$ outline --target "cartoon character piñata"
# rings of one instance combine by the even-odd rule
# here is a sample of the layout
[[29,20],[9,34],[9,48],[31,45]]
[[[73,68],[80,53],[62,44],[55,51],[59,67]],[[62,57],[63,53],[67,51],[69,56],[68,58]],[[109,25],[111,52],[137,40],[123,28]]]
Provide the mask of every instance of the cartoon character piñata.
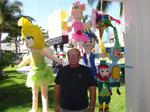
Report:
[[95,63],[95,53],[93,52],[94,50],[95,44],[98,43],[98,40],[96,35],[90,30],[86,30],[84,33],[87,35],[88,39],[88,40],[83,43],[83,47],[85,51],[84,55],[83,53],[83,57],[84,65],[85,65],[91,69],[92,74],[95,79],[96,79],[97,71],[97,69]]
[[83,43],[88,40],[87,36],[82,32],[86,29],[89,29],[91,27],[91,23],[90,22],[84,23],[81,21],[83,18],[83,12],[85,9],[85,4],[81,4],[78,0],[77,2],[73,3],[72,10],[71,9],[72,24],[70,28],[69,26],[69,31],[70,31],[74,32],[72,33],[71,42],[73,43],[74,47],[79,49],[81,53],[82,56],[83,54]]
[[111,78],[111,73],[108,65],[107,65],[105,60],[103,60],[99,63],[101,63],[98,67],[97,81],[98,85],[98,99],[100,104],[99,111],[99,112],[103,112],[104,109],[104,112],[109,112],[109,105],[111,98],[111,93],[112,95],[111,88],[112,87],[116,86],[119,84],[117,83],[113,83],[109,82],[110,76]]
[[[118,24],[120,24],[120,20],[116,19],[111,16],[107,14],[103,14],[99,12],[98,11],[93,9],[92,12],[92,26],[98,29],[99,30],[100,40],[101,55],[102,58],[105,58],[107,55],[106,48],[105,50],[103,39],[103,33],[106,28],[111,27],[112,27],[114,31],[114,35],[116,34],[117,30],[117,28],[113,26],[114,25],[110,22],[113,21],[114,21]],[[115,41],[118,41],[118,36],[113,36],[115,37]]]
[[62,63],[62,61],[55,58],[50,49],[46,48],[44,48],[44,39],[43,34],[39,27],[37,25],[33,25],[29,20],[23,17],[19,19],[18,24],[20,26],[22,26],[21,33],[22,37],[24,40],[26,44],[26,45],[30,50],[30,54],[18,65],[19,67],[24,66],[29,62],[31,66],[31,69],[28,76],[27,77],[27,81],[26,83],[27,87],[31,87],[32,89],[32,110],[29,112],[38,112],[38,97],[39,89],[41,90],[42,102],[43,112],[48,112],[49,109],[48,104],[48,86],[50,82],[52,73],[51,69],[46,64],[44,60],[44,56],[46,56],[51,59],[57,61],[58,63]]

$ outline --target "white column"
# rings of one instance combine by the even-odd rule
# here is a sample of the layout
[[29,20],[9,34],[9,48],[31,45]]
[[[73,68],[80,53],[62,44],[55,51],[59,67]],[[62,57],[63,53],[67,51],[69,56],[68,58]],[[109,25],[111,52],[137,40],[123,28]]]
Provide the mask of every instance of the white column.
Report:
[[127,106],[126,112],[150,112],[150,0],[126,0],[124,1],[125,9],[125,22],[126,26],[125,45],[126,65],[131,65],[135,68],[131,69],[126,69],[126,108]]

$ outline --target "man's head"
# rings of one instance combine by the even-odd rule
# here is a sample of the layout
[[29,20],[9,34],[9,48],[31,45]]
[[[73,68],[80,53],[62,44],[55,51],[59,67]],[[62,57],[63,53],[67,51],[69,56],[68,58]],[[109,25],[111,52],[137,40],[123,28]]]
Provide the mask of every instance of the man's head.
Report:
[[79,65],[79,61],[81,57],[80,51],[78,49],[74,48],[70,49],[67,53],[67,54],[70,67],[78,67]]

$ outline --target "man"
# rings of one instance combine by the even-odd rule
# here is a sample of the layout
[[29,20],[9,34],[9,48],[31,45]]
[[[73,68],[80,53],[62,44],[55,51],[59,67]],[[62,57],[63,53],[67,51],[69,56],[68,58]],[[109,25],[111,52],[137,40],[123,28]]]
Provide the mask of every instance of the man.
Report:
[[[54,90],[54,98],[55,108],[55,112],[94,112],[94,109],[96,97],[96,83],[91,73],[90,69],[84,66],[79,64],[79,61],[81,57],[80,52],[78,49],[74,48],[72,49],[70,49],[67,54],[68,58],[69,64],[60,69],[56,77],[55,82],[56,84]],[[90,103],[88,100],[88,90],[89,88],[90,96]]]

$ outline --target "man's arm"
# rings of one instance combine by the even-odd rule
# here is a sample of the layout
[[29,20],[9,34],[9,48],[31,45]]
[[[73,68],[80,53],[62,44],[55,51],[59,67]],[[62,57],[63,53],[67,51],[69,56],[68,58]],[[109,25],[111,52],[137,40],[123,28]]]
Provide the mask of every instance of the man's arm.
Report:
[[60,96],[60,85],[58,84],[56,84],[54,88],[54,110],[55,112],[59,112],[59,102],[60,98],[59,100]]
[[96,87],[95,86],[91,86],[90,88],[89,86],[90,96],[90,106],[89,104],[90,108],[89,106],[90,112],[94,112],[95,105],[96,99]]

